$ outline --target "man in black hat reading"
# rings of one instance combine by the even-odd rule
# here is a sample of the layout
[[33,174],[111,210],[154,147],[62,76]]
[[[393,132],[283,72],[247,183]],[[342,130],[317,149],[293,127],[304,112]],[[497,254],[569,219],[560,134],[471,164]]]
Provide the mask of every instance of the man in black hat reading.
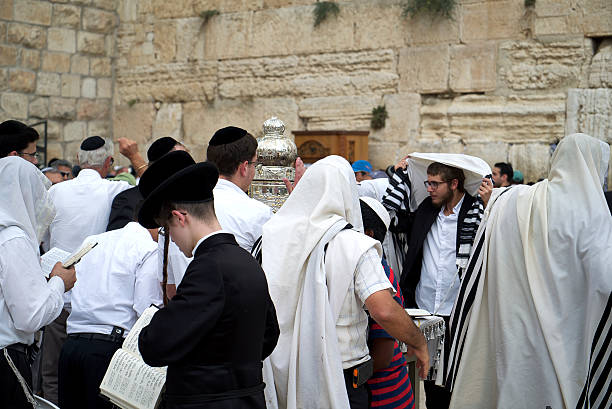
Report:
[[262,379],[262,362],[274,349],[279,333],[274,306],[270,298],[264,272],[250,254],[238,246],[234,237],[222,229],[216,217],[212,191],[218,179],[218,171],[213,164],[206,162],[195,164],[189,153],[178,151],[168,153],[150,166],[141,179],[141,190],[145,199],[138,215],[139,223],[148,228],[163,226],[186,256],[194,256],[174,297],[165,308],[158,312],[140,334],[139,348],[145,363],[154,366],[168,366],[164,399],[166,408],[208,408],[212,409],[237,408],[265,408],[264,387]]

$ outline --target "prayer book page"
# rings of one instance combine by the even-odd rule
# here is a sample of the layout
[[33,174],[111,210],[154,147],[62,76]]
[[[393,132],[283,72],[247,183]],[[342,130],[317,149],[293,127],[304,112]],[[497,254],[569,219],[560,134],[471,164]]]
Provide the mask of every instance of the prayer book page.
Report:
[[164,389],[166,377],[166,367],[160,368],[147,366],[143,361],[138,349],[138,337],[141,329],[148,325],[152,317],[159,308],[152,306],[146,309],[130,331],[123,343],[122,348],[115,352],[100,386],[101,394],[109,399],[112,403],[121,408],[128,409],[154,409],[158,407],[161,401],[161,395]]
[[68,268],[75,264],[86,254],[97,245],[97,242],[90,242],[85,245],[76,252],[72,254],[56,247],[51,248],[50,250],[41,256],[41,268],[45,277],[49,278],[51,272],[54,266],[58,262],[62,262],[64,268]]

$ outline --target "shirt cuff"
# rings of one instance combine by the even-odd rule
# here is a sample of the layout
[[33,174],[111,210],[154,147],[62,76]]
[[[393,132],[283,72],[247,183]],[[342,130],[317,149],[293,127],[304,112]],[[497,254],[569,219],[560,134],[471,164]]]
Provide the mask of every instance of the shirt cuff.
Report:
[[58,276],[53,276],[48,282],[48,284],[51,288],[56,290],[61,297],[64,294],[65,290],[65,286],[63,280]]

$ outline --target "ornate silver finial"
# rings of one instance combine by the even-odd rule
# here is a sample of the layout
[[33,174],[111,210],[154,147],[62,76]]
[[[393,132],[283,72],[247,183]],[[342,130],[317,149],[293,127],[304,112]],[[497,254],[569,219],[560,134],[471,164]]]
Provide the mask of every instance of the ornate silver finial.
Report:
[[284,135],[285,127],[283,122],[275,116],[263,122],[263,137],[258,140],[257,157],[258,164],[249,191],[250,196],[270,206],[276,212],[282,205],[288,196],[288,192],[283,181],[283,177],[293,181],[295,177],[294,163],[297,157],[297,148],[294,142]]

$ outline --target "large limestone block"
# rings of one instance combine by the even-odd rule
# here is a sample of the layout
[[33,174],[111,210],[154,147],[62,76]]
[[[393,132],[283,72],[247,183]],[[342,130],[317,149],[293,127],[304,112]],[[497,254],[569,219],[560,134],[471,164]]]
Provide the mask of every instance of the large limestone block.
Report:
[[568,15],[571,8],[572,0],[537,0],[535,3],[535,11],[539,17],[548,17],[563,16]]
[[111,58],[107,57],[90,57],[90,65],[91,75],[95,76],[106,77],[110,77],[112,74],[112,63]]
[[83,78],[81,84],[81,96],[87,98],[95,98],[96,96],[96,89],[97,85],[96,80],[95,78]]
[[0,66],[15,66],[17,62],[17,48],[10,46],[0,45]]
[[61,74],[61,96],[66,97],[73,97],[77,98],[81,96],[81,79],[80,75],[70,74]]
[[51,97],[49,103],[49,114],[50,118],[54,119],[63,120],[74,120],[76,117],[76,98],[71,98]]
[[48,108],[49,102],[49,98],[45,97],[38,97],[31,100],[29,106],[29,118],[47,118],[49,114],[49,110]]
[[352,7],[341,6],[341,14],[346,13],[349,20],[340,22],[340,24],[348,24],[352,25],[354,34],[353,44],[352,48],[360,50],[367,49],[392,48],[399,48],[403,47],[407,44],[411,34],[411,26],[402,15],[402,9],[400,4],[395,0],[383,0],[374,2],[361,0],[350,3]]
[[79,52],[85,54],[104,55],[106,52],[106,47],[105,36],[102,34],[93,33],[84,31],[79,31],[77,38],[77,47]]
[[571,89],[568,91],[567,110],[566,134],[570,134],[578,132],[585,133],[612,144],[612,89]]
[[184,18],[176,21],[176,50],[175,57],[177,62],[183,62],[204,59],[204,52],[205,40],[202,34],[202,22],[201,18]]
[[156,114],[155,120],[153,123],[153,139],[169,136],[178,140],[182,140],[182,104],[178,103],[173,103],[169,104],[164,103],[160,107]]
[[47,46],[49,50],[54,51],[60,51],[69,53],[73,54],[76,50],[76,34],[75,30],[63,28],[50,28],[48,31]]
[[589,67],[589,77],[588,82],[590,88],[612,88],[612,39],[607,39],[601,43],[597,52],[593,58]]
[[10,23],[8,26],[8,42],[14,44],[23,45],[24,47],[40,49],[44,48],[47,37],[46,30],[38,26],[18,23]]
[[64,158],[64,151],[63,144],[59,142],[47,142],[47,146],[46,153],[47,151],[47,156],[49,159],[54,158]]
[[13,18],[13,0],[0,0],[0,19],[8,20],[12,20]]
[[368,158],[374,169],[386,169],[387,166],[398,163],[400,159],[406,156],[408,152],[402,149],[402,145],[398,142],[382,142],[369,140],[368,147]]
[[13,93],[3,92],[0,98],[0,106],[5,113],[10,117],[18,119],[24,119],[28,117],[28,99],[27,95],[22,94],[18,93]]
[[17,69],[9,71],[9,87],[14,91],[21,92],[30,93],[34,92],[35,88],[36,75],[34,72]]
[[49,2],[43,1],[35,1],[21,0],[15,1],[14,8],[14,20],[29,23],[49,26],[51,23],[52,6]]
[[115,14],[112,12],[105,11],[92,8],[84,8],[82,20],[83,22],[83,29],[93,32],[102,33],[111,33],[117,24],[117,20]]
[[135,0],[120,0],[117,9],[119,19],[121,23],[128,22],[132,22],[138,19],[138,2]]
[[77,120],[95,120],[108,119],[110,115],[110,100],[98,99],[79,99],[77,102]]
[[126,104],[115,106],[113,118],[113,134],[116,139],[123,137],[137,141],[140,146],[141,154],[145,155],[143,143],[151,138],[153,123],[156,113],[153,102],[148,102],[144,103],[137,103],[130,106]]
[[[89,121],[87,124],[87,135],[102,135],[106,136],[111,137],[112,133],[111,132],[111,122],[108,120],[96,120],[94,121]],[[119,151],[117,147],[116,152]],[[126,163],[127,165],[127,160]]]
[[247,59],[224,61],[219,62],[219,95],[225,98],[272,97],[295,96],[300,97],[383,94],[397,92],[397,78],[394,53],[391,49],[350,53],[342,53]]
[[89,75],[90,62],[88,57],[76,54],[71,56],[71,73],[85,75]]
[[578,86],[586,75],[589,60],[592,53],[590,40],[579,37],[571,37],[561,41],[541,42],[533,40],[526,40],[514,42],[505,42],[500,45],[500,67],[499,72],[504,86],[509,89],[519,91],[526,90],[565,89],[569,86]]
[[[205,41],[205,58],[209,60],[214,59],[238,58],[252,55],[253,50],[250,50],[249,39],[253,17],[252,13],[231,13],[227,14],[222,14],[213,18],[206,24],[204,37]],[[274,33],[272,39],[280,38],[280,33]],[[258,43],[252,47],[257,50],[262,46]],[[275,43],[277,41],[272,41],[267,38],[267,42]]]
[[156,60],[163,63],[174,61],[176,54],[176,24],[173,22],[164,20],[155,24],[154,29],[154,41],[153,41]]
[[58,27],[65,27],[74,29],[78,29],[80,23],[81,17],[81,7],[76,6],[72,5],[62,4],[54,4],[53,7],[52,25]]
[[99,78],[101,79],[97,79],[97,86],[96,95],[101,98],[111,98],[112,96],[112,80],[109,78]]
[[487,40],[511,38],[519,38],[521,35],[521,26],[519,22],[524,12],[524,6],[522,1],[510,0],[505,0],[501,1],[486,1],[481,3],[469,4],[463,5],[460,18],[460,34],[462,42],[468,42],[476,40]]
[[472,92],[482,92],[495,90],[496,86],[496,43],[492,42],[463,45],[455,45],[451,46],[450,55],[450,65],[449,84],[452,91],[461,93]]
[[450,56],[449,46],[445,44],[422,47],[412,47],[401,49],[399,56],[398,70],[400,77],[399,88],[400,92],[415,91],[422,93],[440,93],[448,91]]
[[460,42],[460,24],[457,18],[451,20],[443,18],[436,18],[432,19],[428,16],[420,15],[413,18],[406,19],[405,24],[407,24],[409,32],[408,41],[410,45],[420,45],[455,44]]
[[54,73],[38,72],[37,77],[36,94],[40,95],[49,96],[59,96],[61,92],[61,83],[59,74]]
[[420,113],[421,123],[421,138],[432,140],[441,139],[450,135],[450,126],[448,110],[452,102],[452,99],[443,99],[423,97]]
[[605,0],[593,0],[591,1],[580,2],[581,6],[584,16],[584,30],[586,35],[594,37],[608,36],[612,35],[612,2]]
[[127,102],[132,100],[143,101],[157,100],[167,102],[206,100],[211,100],[215,97],[217,80],[217,62],[195,62],[193,63],[182,63],[162,64],[128,69],[118,68],[115,89],[122,101]]
[[[102,9],[114,11],[118,8],[118,1],[116,0],[92,0],[91,4],[95,7]],[[86,1],[87,4],[90,1]]]
[[8,69],[4,68],[0,69],[0,91],[3,91],[7,89],[8,87]]
[[384,128],[377,130],[371,130],[369,137],[370,141],[400,142],[404,143],[414,140],[418,137],[420,118],[421,96],[416,93],[403,93],[383,96],[383,104],[386,108],[388,115]]
[[370,130],[371,110],[382,103],[381,98],[376,96],[340,96],[338,97],[322,97],[306,98],[299,102],[299,116],[306,124],[307,130]]
[[479,142],[470,142],[465,145],[463,153],[483,159],[486,162],[492,167],[495,163],[502,162],[507,162],[508,160],[509,145],[504,142],[488,142],[483,141]]
[[63,140],[67,142],[76,141],[81,141],[88,136],[87,135],[86,122],[82,121],[70,121],[65,124],[63,132]]
[[42,57],[42,70],[50,72],[61,72],[59,73],[69,72],[71,67],[71,62],[70,55],[65,53],[47,52],[43,52]]
[[38,50],[34,50],[22,49],[21,52],[21,63],[20,65],[24,68],[34,70],[38,70],[40,66],[41,61],[40,57],[40,53]]
[[547,178],[550,166],[550,144],[538,144],[528,143],[526,144],[515,144],[509,147],[509,151],[508,158],[514,169],[519,170],[524,174],[524,183],[532,182],[536,182],[541,178]]

